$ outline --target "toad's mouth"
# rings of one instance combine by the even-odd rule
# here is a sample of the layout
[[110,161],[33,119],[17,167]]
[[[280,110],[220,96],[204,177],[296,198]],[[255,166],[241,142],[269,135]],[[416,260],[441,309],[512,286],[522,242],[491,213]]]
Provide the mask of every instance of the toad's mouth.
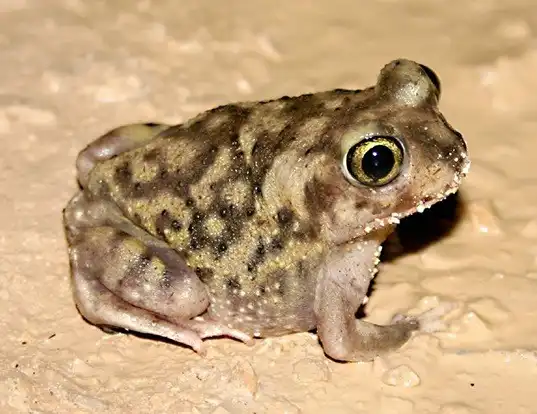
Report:
[[460,184],[463,178],[467,176],[470,168],[470,162],[467,158],[465,163],[461,170],[455,174],[453,180],[445,187],[443,191],[424,197],[414,208],[407,209],[403,212],[394,212],[387,216],[374,219],[363,227],[363,234],[368,234],[372,232],[376,232],[384,228],[393,227],[398,224],[399,224],[400,220],[416,213],[422,213],[437,203],[442,201],[459,190]]
[[456,172],[451,182],[438,192],[424,196],[419,203],[412,207],[407,207],[401,212],[394,212],[383,217],[378,217],[366,223],[356,227],[353,236],[345,239],[341,238],[339,243],[336,242],[337,245],[345,245],[354,243],[359,240],[365,238],[374,238],[382,242],[394,229],[396,225],[400,223],[400,220],[416,213],[422,213],[437,203],[440,202],[458,191],[462,180],[468,173],[470,166],[470,162],[467,157],[464,163],[460,169]]

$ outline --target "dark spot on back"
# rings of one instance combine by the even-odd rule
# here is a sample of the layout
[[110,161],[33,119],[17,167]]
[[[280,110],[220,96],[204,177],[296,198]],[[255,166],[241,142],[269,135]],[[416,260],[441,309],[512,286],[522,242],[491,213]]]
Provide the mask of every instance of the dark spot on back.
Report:
[[135,182],[133,186],[133,191],[132,196],[135,197],[141,197],[144,193],[142,185],[140,182]]
[[270,245],[271,249],[277,250],[281,250],[283,247],[284,246],[281,237],[277,236],[270,242]]
[[155,219],[155,226],[156,232],[158,236],[164,239],[165,237],[165,229],[171,229],[177,231],[182,230],[182,223],[172,217],[168,210],[163,209],[159,215]]
[[308,93],[298,96],[294,97],[284,108],[284,112],[294,114],[298,112],[302,112],[304,118],[312,118],[320,115],[325,108],[324,104],[324,100],[318,98],[315,94]]
[[288,208],[286,207],[282,207],[277,213],[277,217],[279,224],[285,226],[290,224],[293,220],[294,215],[292,211]]
[[133,216],[133,221],[138,225],[140,225],[142,220],[141,221],[141,217],[139,213],[134,213]]
[[157,149],[152,149],[143,155],[143,160],[146,162],[151,162],[157,160],[160,154],[160,151]]
[[362,89],[349,89],[337,88],[333,90],[333,91],[339,94],[353,95],[354,94],[362,92]]
[[115,182],[119,184],[123,188],[128,188],[132,183],[132,173],[130,169],[130,165],[128,162],[124,162],[124,163],[116,167],[114,177]]
[[306,274],[304,262],[303,260],[300,260],[297,265],[297,270],[296,274],[301,278],[305,277],[307,273]]
[[240,141],[238,131],[234,131],[231,135],[230,133],[230,141],[231,147],[235,149],[235,150],[239,150],[240,146]]
[[239,281],[235,278],[229,278],[226,282],[227,287],[230,289],[240,289],[241,287],[241,285]]
[[156,230],[155,230],[158,237],[162,238],[163,240],[165,237],[165,230],[164,232],[165,227],[161,226],[163,225],[158,224],[158,220],[157,218]]
[[265,261],[266,257],[267,250],[264,243],[262,238],[259,238],[255,251],[250,258],[248,262],[247,267],[249,272],[254,272],[258,267],[261,263]]
[[214,277],[214,272],[212,269],[206,268],[197,267],[195,270],[196,274],[203,283],[207,283],[213,279]]
[[264,255],[265,253],[265,247],[262,240],[260,238],[259,243],[256,249],[256,254],[260,256]]
[[208,241],[208,237],[203,226],[204,216],[201,212],[197,211],[193,215],[188,229],[190,236],[190,247],[195,250],[204,247]]

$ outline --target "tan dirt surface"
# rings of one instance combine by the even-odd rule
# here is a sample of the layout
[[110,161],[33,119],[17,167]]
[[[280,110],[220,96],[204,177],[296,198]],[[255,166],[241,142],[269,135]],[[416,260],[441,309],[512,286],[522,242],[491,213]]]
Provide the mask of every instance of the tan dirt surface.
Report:
[[[424,413],[458,414],[537,413],[537,7],[533,0],[455,0],[297,1],[93,0],[0,0],[0,337],[0,413]],[[373,84],[380,67],[396,57],[412,58],[435,69],[443,83],[441,108],[450,122],[466,136],[473,165],[468,179],[464,182],[458,207],[448,202],[405,224],[381,269],[365,313],[369,320],[385,323],[397,312],[419,312],[443,300],[458,302],[458,308],[448,317],[446,329],[435,335],[418,335],[397,352],[370,363],[340,364],[326,358],[314,335],[307,333],[260,341],[252,348],[227,339],[210,341],[206,359],[173,344],[130,335],[109,335],[83,321],[74,307],[69,284],[69,270],[60,212],[76,188],[74,162],[77,153],[90,141],[117,125],[139,121],[180,122],[203,110],[232,101],[261,99],[336,88],[359,88]]]

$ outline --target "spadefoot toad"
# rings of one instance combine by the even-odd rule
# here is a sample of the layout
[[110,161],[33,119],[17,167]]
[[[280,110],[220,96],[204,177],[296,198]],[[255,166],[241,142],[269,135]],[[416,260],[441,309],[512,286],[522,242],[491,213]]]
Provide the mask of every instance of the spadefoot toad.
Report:
[[180,125],[138,124],[117,128],[93,142],[77,156],[79,191],[63,210],[69,253],[76,307],[86,320],[105,329],[122,329],[165,337],[204,353],[203,338],[225,335],[251,344],[254,337],[266,337],[315,329],[326,354],[339,361],[364,361],[401,346],[415,330],[428,329],[431,321],[425,317],[397,317],[390,325],[378,326],[354,317],[376,272],[382,243],[401,218],[428,207],[456,191],[470,164],[464,138],[448,124],[438,109],[440,82],[432,70],[411,60],[399,59],[384,66],[375,86],[362,90],[336,90],[257,102],[236,103],[214,108]]

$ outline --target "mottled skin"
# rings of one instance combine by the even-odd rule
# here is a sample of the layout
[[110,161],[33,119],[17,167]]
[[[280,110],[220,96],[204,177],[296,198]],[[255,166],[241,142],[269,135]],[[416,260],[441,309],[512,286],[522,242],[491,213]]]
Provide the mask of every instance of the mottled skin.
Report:
[[[449,126],[437,108],[440,91],[438,79],[428,68],[403,59],[389,63],[380,73],[376,86],[363,90],[337,90],[260,102],[238,103],[214,108],[177,127],[151,124],[125,126],[110,132],[83,149],[76,162],[81,189],[64,211],[76,307],[89,322],[107,329],[119,328],[167,337],[203,353],[202,338],[225,335],[250,343],[253,336],[262,337],[316,329],[326,354],[341,361],[366,360],[402,345],[415,329],[431,330],[435,321],[430,316],[418,318],[399,317],[389,326],[378,326],[355,318],[377,266],[380,246],[400,218],[425,208],[456,191],[469,166],[464,138]],[[395,179],[383,185],[370,185],[354,179],[345,165],[349,148],[374,136],[395,137],[404,151]]]

